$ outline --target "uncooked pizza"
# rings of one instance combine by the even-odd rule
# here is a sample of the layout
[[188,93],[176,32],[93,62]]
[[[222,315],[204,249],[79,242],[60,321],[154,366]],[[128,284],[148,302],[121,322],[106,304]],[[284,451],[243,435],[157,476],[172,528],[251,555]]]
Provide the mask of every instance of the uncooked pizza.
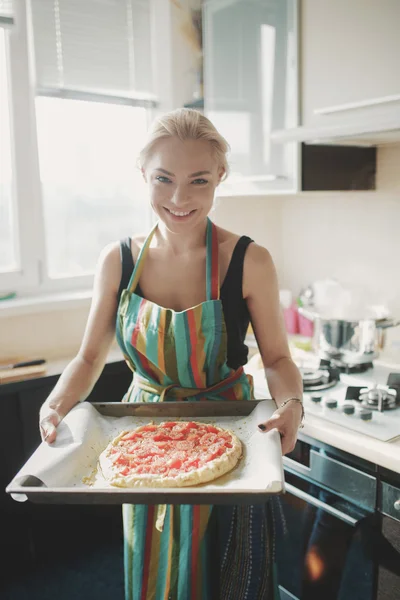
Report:
[[211,481],[230,471],[237,465],[243,450],[241,441],[233,432],[210,424],[190,421],[169,421],[158,424],[150,423],[132,430],[122,432],[110,442],[99,458],[99,466],[103,476],[111,485],[122,487],[146,486],[151,487],[173,487],[192,486]]

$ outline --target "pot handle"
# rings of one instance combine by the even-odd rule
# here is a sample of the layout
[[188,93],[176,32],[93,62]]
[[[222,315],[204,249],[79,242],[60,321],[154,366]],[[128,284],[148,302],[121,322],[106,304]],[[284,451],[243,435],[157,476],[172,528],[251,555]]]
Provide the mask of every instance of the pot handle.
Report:
[[319,315],[315,312],[307,308],[298,305],[297,309],[299,314],[303,316],[307,319],[313,322],[317,319]]
[[376,320],[376,327],[380,329],[385,329],[395,327],[400,325],[400,320],[398,321],[393,320],[395,319],[384,319],[380,320]]

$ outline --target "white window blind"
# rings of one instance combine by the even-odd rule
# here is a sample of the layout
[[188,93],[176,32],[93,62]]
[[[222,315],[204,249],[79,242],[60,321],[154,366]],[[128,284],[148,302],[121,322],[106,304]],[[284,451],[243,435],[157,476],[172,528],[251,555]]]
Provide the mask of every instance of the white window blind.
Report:
[[12,25],[14,21],[13,16],[13,8],[12,4],[13,4],[12,0],[0,0],[0,27]]
[[37,93],[41,95],[52,95],[82,99],[88,94],[135,100],[134,104],[144,105],[147,101],[154,102],[151,42],[151,0],[32,0],[31,4],[35,57]]

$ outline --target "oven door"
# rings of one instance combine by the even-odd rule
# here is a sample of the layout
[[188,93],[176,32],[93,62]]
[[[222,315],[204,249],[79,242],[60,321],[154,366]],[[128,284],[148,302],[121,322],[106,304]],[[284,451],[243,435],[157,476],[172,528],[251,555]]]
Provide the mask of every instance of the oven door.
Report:
[[285,466],[286,493],[276,500],[276,557],[281,600],[373,600],[375,583],[374,554],[374,542],[377,524],[373,510],[363,507],[324,485],[316,482],[303,473],[300,474]]

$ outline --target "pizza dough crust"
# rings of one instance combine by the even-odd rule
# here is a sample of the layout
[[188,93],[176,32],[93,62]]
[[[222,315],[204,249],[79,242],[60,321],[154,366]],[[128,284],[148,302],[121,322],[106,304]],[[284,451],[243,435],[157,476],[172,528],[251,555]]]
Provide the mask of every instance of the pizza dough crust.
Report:
[[[111,441],[99,457],[99,467],[102,474],[106,481],[113,486],[126,488],[139,487],[175,487],[194,486],[214,480],[231,471],[238,464],[243,452],[243,446],[241,441],[232,431],[213,425],[213,427],[222,433],[231,435],[232,448],[225,448],[225,452],[211,461],[188,472],[181,472],[173,476],[158,474],[146,474],[134,473],[126,475],[120,475],[113,463],[113,450],[127,433],[132,433],[136,430],[124,430],[116,437]],[[211,423],[203,423],[195,421],[198,426],[209,426]],[[189,422],[178,421],[178,423],[183,425]],[[165,423],[160,423],[160,427]]]

